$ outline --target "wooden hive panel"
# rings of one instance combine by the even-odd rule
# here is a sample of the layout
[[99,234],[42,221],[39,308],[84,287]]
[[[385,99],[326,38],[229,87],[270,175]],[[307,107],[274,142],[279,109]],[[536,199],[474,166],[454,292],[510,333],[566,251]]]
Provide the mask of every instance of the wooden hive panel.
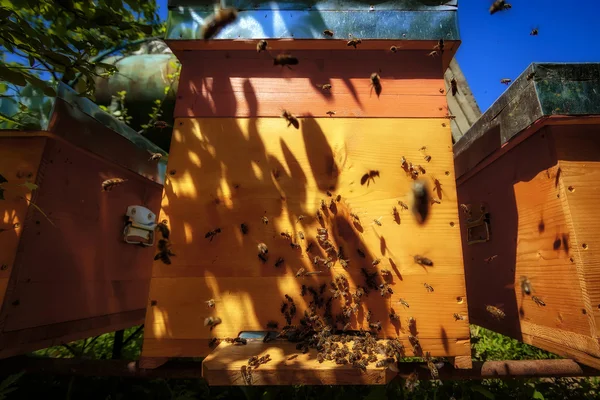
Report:
[[[161,216],[169,223],[174,254],[171,265],[155,262],[150,292],[143,355],[149,357],[199,356],[209,354],[207,339],[234,336],[243,330],[264,330],[268,320],[285,324],[279,309],[285,293],[292,296],[301,314],[311,299],[300,297],[300,286],[304,284],[316,287],[338,274],[347,276],[351,287],[364,284],[360,269],[366,267],[373,271],[389,268],[392,272],[393,296],[384,298],[374,291],[365,300],[362,310],[352,320],[352,328],[367,328],[365,317],[367,307],[383,325],[382,336],[407,338],[406,319],[415,316],[423,348],[434,355],[470,356],[469,333],[459,233],[450,132],[443,119],[398,118],[390,119],[300,118],[300,130],[288,127],[282,118],[177,118],[170,155]],[[326,190],[342,197],[333,210],[325,212],[324,225],[336,247],[341,246],[350,262],[347,271],[338,264],[317,277],[295,278],[300,267],[313,271],[312,256],[324,254],[316,242],[310,257],[306,253],[307,242],[315,241],[316,228],[321,226],[315,218],[321,199],[329,201]],[[441,197],[441,204],[432,204],[430,217],[424,225],[418,225],[409,210],[400,211],[399,224],[391,214],[399,199],[410,204],[412,180],[401,167],[401,156],[423,166],[433,197]],[[257,258],[257,244],[262,242],[269,247],[269,261],[264,264]],[[427,268],[414,264],[413,255],[425,255],[434,261],[434,267]],[[203,326],[204,317],[219,316],[224,320],[211,331]],[[361,178],[368,170],[378,170],[380,176],[368,184],[361,185]],[[301,250],[293,250],[281,232],[287,232],[302,246]],[[392,308],[400,315],[400,325],[391,325],[388,314]],[[217,228],[223,231],[211,241],[203,237],[206,233]],[[350,212],[359,215],[361,223],[358,227],[351,222]],[[208,308],[204,302],[212,297],[216,302],[215,310]],[[433,177],[441,183],[440,192],[432,190]],[[454,321],[454,312],[466,316],[464,321]],[[239,228],[243,222],[250,231],[244,236]],[[279,256],[285,260],[280,268],[273,266]],[[376,257],[382,261],[376,268],[369,267]],[[400,305],[400,297],[410,303],[408,309]],[[423,283],[431,284],[435,292],[428,293]],[[356,249],[362,249],[367,258],[360,257]],[[268,226],[261,222],[263,215],[269,219]],[[425,155],[431,155],[431,162],[424,161]],[[306,240],[297,239],[301,230]]]

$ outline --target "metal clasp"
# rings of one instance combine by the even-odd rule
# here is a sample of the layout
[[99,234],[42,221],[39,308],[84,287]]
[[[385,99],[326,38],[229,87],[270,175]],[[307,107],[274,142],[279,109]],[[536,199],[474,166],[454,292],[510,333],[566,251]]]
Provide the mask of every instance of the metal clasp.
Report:
[[[466,221],[467,233],[467,244],[470,245],[477,243],[481,243],[486,242],[490,240],[490,214],[486,210],[485,206],[483,204],[481,207],[481,213],[480,217],[475,220],[469,219]],[[480,227],[484,228],[476,229]]]
[[155,238],[156,216],[152,211],[142,206],[129,206],[127,209],[126,216],[128,219],[123,232],[123,238],[126,243],[133,244],[138,244],[149,247],[154,245]]

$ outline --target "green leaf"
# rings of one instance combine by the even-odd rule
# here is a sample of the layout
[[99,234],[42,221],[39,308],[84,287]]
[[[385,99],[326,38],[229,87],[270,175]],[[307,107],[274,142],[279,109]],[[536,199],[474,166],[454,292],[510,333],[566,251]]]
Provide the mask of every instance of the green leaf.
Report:
[[4,65],[0,63],[0,80],[5,80],[18,86],[26,86],[26,80],[23,73],[20,71],[8,68]]
[[26,80],[33,86],[41,90],[46,96],[55,97],[56,93],[55,89],[34,75],[30,74],[26,74],[28,75],[25,75]]
[[21,185],[25,187],[29,190],[32,191],[38,189],[38,185],[35,184],[30,182],[26,182]]
[[471,388],[472,391],[480,394],[490,400],[495,400],[495,395],[487,389],[480,385],[473,385]]
[[4,176],[0,174],[0,184],[8,182],[8,181]]
[[532,397],[534,399],[545,400],[543,394],[536,390],[535,390]]

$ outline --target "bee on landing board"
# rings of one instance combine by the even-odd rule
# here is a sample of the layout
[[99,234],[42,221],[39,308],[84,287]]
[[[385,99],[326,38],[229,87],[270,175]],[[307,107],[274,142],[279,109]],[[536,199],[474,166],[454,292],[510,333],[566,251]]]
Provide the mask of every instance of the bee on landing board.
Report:
[[257,44],[257,52],[259,53],[263,51],[267,50],[267,46],[268,44],[266,40],[260,40]]
[[546,306],[546,303],[540,299],[540,298],[536,296],[532,296],[532,300],[539,306]]
[[332,89],[332,85],[330,84],[316,84],[316,87],[324,91],[330,91]]
[[351,46],[355,48],[356,49],[358,44],[361,44],[362,42],[360,38],[352,38],[354,39],[350,39],[347,43],[347,46]]
[[379,97],[382,91],[381,79],[379,74],[374,72],[375,73],[372,73],[370,77],[372,89],[374,89],[377,96],[378,97]]
[[429,259],[429,258],[418,255],[416,255],[412,258],[414,258],[414,262],[422,266],[428,266],[432,267],[434,265],[432,260]]
[[504,319],[506,316],[506,314],[500,309],[496,307],[491,305],[487,305],[486,307],[486,311],[495,318],[495,319],[500,320]]
[[120,185],[127,181],[127,179],[117,178],[112,178],[106,180],[102,182],[102,191],[106,192],[111,190],[115,187]]
[[234,8],[222,8],[217,11],[214,15],[210,17],[206,23],[202,26],[201,35],[204,40],[208,40],[215,36],[227,25],[235,21],[237,18],[238,11]]
[[286,66],[291,69],[290,65],[298,65],[299,63],[299,59],[289,54],[280,54],[274,57],[274,66],[280,65],[281,67]]
[[496,0],[492,5],[489,10],[491,15],[492,15],[497,12],[509,9],[513,7],[510,4],[505,2],[505,0]]
[[299,120],[292,114],[288,111],[287,110],[283,110],[281,116],[283,118],[288,122],[288,127],[293,124],[294,128],[299,129]]

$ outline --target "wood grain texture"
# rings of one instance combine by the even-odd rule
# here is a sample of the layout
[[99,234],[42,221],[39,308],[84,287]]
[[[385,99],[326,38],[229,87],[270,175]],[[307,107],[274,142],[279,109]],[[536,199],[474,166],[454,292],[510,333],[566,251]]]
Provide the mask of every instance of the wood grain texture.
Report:
[[[405,51],[400,53],[331,51],[298,51],[293,54],[299,58],[299,64],[290,69],[273,65],[272,58],[267,54],[254,51],[184,52],[181,61],[183,65],[181,80],[175,112],[175,117],[247,117],[280,116],[282,107],[299,116],[326,117],[328,111],[336,111],[336,117],[442,117],[447,114],[446,101],[443,93],[444,85],[440,61],[417,52]],[[381,77],[382,92],[379,98],[372,88],[370,77],[373,72],[378,72]],[[316,86],[331,83],[332,91],[323,91]]]
[[[11,331],[142,309],[146,303],[153,249],[125,244],[122,239],[125,213],[128,205],[143,205],[157,212],[159,207],[161,186],[121,167],[98,158],[66,142],[48,140],[42,159],[33,200],[48,217],[44,217],[39,211],[29,208],[27,225],[22,235],[13,273],[7,289],[7,303],[2,316],[3,331]],[[123,185],[108,192],[101,192],[101,181],[115,177],[129,179]]]
[[15,137],[5,136],[0,138],[0,172],[8,182],[3,185],[5,199],[0,201],[0,303],[2,305],[10,277],[13,271],[19,243],[25,224],[26,215],[29,206],[27,201],[31,199],[31,194],[29,190],[21,185],[26,182],[35,183],[46,140],[44,137]]
[[[565,217],[564,208],[565,204],[560,194],[557,162],[552,151],[553,143],[546,130],[541,130],[461,184],[458,189],[460,203],[471,205],[476,216],[480,204],[485,204],[491,219],[491,238],[489,242],[466,245],[467,232],[461,216],[461,225],[470,316],[471,322],[520,339],[526,334],[531,335],[536,333],[527,330],[532,326],[545,326],[582,335],[590,335],[590,317],[580,312],[586,306],[580,287],[580,279],[576,264],[571,262],[573,234]],[[530,296],[522,293],[520,281],[523,275],[531,281],[532,293],[546,303],[545,307],[537,305]],[[493,305],[503,309],[507,316],[503,321],[495,321],[485,310],[486,305]],[[571,346],[567,341],[562,341],[565,347]],[[493,260],[485,262],[491,256],[497,256]]]
[[[297,351],[294,343],[273,343],[251,342],[244,346],[238,346],[225,343],[220,344],[214,351],[203,360],[202,367],[202,377],[207,380],[208,384],[217,386],[226,385],[247,385],[241,373],[241,367],[247,364],[249,358],[253,356],[261,356],[269,354],[272,361],[266,363],[252,370],[252,385],[292,385],[301,382],[305,384],[327,385],[358,384],[381,385],[388,383],[397,374],[386,368],[377,368],[374,363],[368,365],[365,372],[348,365],[337,365],[333,362],[327,361],[320,363],[316,360],[316,351],[312,350],[305,354]],[[350,349],[353,344],[348,343]]]
[[[363,285],[360,267],[391,270],[393,294],[389,299],[373,291],[365,301],[376,319],[384,323],[384,335],[407,337],[403,326],[410,315],[416,318],[420,337],[430,339],[433,355],[470,355],[468,346],[455,347],[452,343],[469,341],[468,319],[456,322],[453,313],[466,314],[465,290],[458,227],[450,225],[458,220],[452,164],[451,137],[448,127],[442,127],[439,119],[301,119],[299,131],[288,127],[283,119],[238,119],[177,119],[169,161],[169,178],[165,188],[161,217],[168,220],[173,248],[172,265],[154,264],[144,341],[154,340],[152,354],[159,356],[181,355],[181,347],[171,344],[172,340],[193,340],[237,335],[241,330],[263,330],[267,321],[273,319],[283,323],[279,308],[285,293],[294,298],[300,315],[309,300],[300,298],[300,285],[305,284],[317,287],[338,273],[347,276],[351,286]],[[294,274],[302,267],[313,271],[312,256],[323,254],[316,242],[311,257],[304,251],[308,241],[316,241],[316,228],[321,226],[314,217],[321,199],[329,200],[326,190],[342,196],[334,211],[326,211],[323,223],[336,247],[341,246],[350,262],[347,272],[338,263],[322,276],[297,279]],[[400,224],[393,219],[392,208],[400,199],[410,205],[412,180],[400,167],[401,155],[426,168],[425,178],[433,192],[432,177],[440,180],[442,202],[432,206],[430,216],[425,225],[418,225],[409,210],[400,211]],[[262,241],[269,247],[269,261],[263,265],[257,257],[257,245]],[[224,321],[211,332],[202,325],[208,315],[220,316]],[[416,253],[434,260],[434,267],[427,268],[417,265],[412,258]],[[361,178],[370,169],[378,169],[381,175],[368,185],[361,185]],[[292,250],[280,232],[288,232],[301,244],[302,250]],[[401,326],[390,325],[388,315],[392,307],[401,317]],[[213,241],[205,239],[204,234],[218,227],[222,230]],[[350,223],[349,212],[359,214],[361,227]],[[354,326],[365,326],[363,310],[353,322]],[[173,347],[173,355],[159,349],[161,342]],[[216,309],[209,309],[204,302],[210,298],[217,300]],[[283,266],[276,268],[273,263],[280,256],[285,259]],[[241,234],[240,223],[248,224],[248,235]],[[400,297],[410,304],[409,310],[399,304]],[[434,287],[434,293],[427,293],[424,282]],[[377,257],[381,261],[377,268],[369,267]],[[261,216],[268,216],[268,226],[261,222]],[[358,256],[357,247],[364,251],[366,258]],[[426,153],[432,157],[429,163],[424,160]],[[305,240],[297,239],[302,230]]]

